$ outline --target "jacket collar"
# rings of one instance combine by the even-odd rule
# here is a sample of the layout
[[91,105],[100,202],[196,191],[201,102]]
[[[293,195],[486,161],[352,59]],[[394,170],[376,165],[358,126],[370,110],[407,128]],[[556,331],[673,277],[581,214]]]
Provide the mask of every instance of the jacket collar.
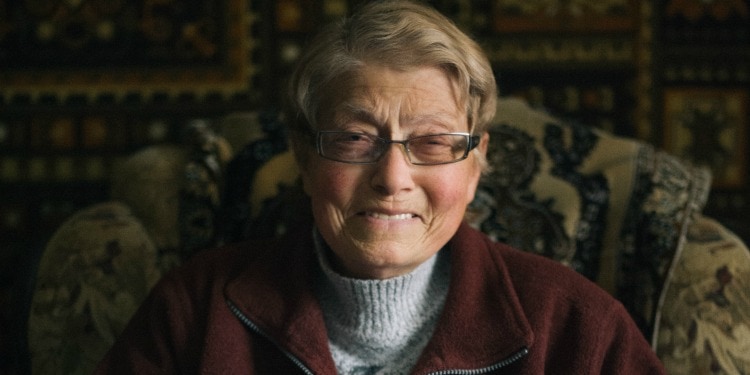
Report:
[[448,248],[451,252],[451,284],[442,315],[434,334],[417,365],[414,370],[465,369],[474,369],[488,367],[507,359],[524,347],[530,347],[533,341],[533,333],[520,304],[504,261],[499,252],[491,248],[492,244],[488,238],[464,223],[450,242]]
[[[451,253],[451,283],[444,309],[433,336],[424,351],[414,370],[419,372],[446,369],[470,369],[487,367],[506,359],[524,347],[530,347],[533,340],[533,334],[513,288],[511,278],[499,252],[490,249],[490,239],[463,223],[447,248]],[[312,229],[308,227],[296,235],[287,236],[283,243],[273,245],[272,251],[263,251],[243,273],[228,283],[225,290],[226,296],[261,332],[289,354],[298,359],[314,373],[335,373],[335,367],[329,349],[322,312],[316,300],[313,288],[318,265],[313,249]]]

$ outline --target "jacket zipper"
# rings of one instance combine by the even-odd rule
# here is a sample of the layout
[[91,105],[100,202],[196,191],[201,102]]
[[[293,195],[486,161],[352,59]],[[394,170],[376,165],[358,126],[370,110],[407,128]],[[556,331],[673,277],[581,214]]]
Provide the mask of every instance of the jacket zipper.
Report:
[[[297,357],[287,351],[279,344],[242,313],[240,309],[230,300],[226,298],[226,303],[235,316],[250,329],[271,342],[298,367],[307,375],[316,375],[311,371]],[[487,367],[478,369],[467,369],[443,370],[430,373],[432,375],[478,375],[488,373],[502,368],[514,363],[527,355],[529,352],[528,348],[522,347],[521,349],[507,358],[497,363]]]
[[311,371],[298,358],[286,350],[272,338],[262,330],[246,316],[241,311],[230,299],[226,299],[226,303],[235,316],[239,318],[242,323],[250,329],[271,342],[288,358],[307,375],[316,375]]
[[521,349],[507,358],[499,362],[487,367],[476,369],[465,369],[443,370],[430,373],[432,375],[475,375],[484,374],[501,369],[512,364],[526,356],[529,352],[528,348],[522,347]]

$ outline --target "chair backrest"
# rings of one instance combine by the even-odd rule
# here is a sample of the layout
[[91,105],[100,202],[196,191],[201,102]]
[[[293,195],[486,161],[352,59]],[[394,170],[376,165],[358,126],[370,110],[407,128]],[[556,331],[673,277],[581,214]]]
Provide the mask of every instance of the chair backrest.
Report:
[[497,114],[490,132],[489,160],[493,170],[482,179],[475,200],[469,208],[466,220],[492,237],[526,251],[534,252],[562,262],[599,284],[623,302],[647,336],[651,336],[659,297],[674,257],[685,238],[687,227],[706,202],[710,186],[710,174],[706,169],[693,167],[638,140],[620,137],[576,123],[563,121],[516,99],[503,99],[498,102]]

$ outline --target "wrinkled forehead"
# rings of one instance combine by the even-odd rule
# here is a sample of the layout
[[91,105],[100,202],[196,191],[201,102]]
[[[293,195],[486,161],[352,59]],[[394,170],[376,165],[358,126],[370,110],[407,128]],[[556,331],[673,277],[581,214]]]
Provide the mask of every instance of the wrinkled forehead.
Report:
[[396,120],[413,123],[449,123],[464,122],[467,116],[465,102],[458,86],[452,76],[440,68],[426,67],[414,67],[408,70],[398,69],[385,66],[371,66],[362,67],[337,77],[323,90],[317,118],[318,122],[335,120],[342,121],[354,119],[374,124],[386,125],[386,122]]

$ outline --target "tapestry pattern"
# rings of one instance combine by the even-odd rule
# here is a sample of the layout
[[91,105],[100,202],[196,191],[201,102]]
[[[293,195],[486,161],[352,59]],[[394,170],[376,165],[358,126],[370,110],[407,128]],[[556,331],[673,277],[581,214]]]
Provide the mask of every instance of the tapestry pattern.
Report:
[[87,0],[75,1],[50,0],[28,1],[0,1],[0,66],[5,67],[0,73],[0,97],[7,101],[36,102],[40,100],[64,101],[72,97],[81,96],[90,101],[103,96],[118,99],[135,96],[142,100],[148,100],[155,96],[175,97],[189,95],[199,98],[211,95],[226,97],[251,90],[252,62],[249,56],[255,42],[250,31],[253,17],[247,0],[226,0],[215,2],[185,2],[173,0],[141,0],[136,2]]

